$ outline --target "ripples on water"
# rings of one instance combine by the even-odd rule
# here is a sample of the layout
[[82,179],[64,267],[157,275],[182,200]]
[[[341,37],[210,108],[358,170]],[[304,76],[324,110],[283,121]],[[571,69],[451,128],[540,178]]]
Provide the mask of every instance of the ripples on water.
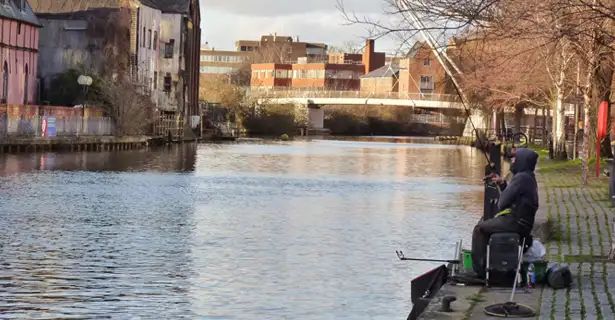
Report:
[[0,319],[23,318],[230,319],[395,319],[405,317],[410,310],[410,278],[438,265],[397,261],[394,251],[402,248],[407,256],[449,258],[461,237],[468,247],[471,229],[480,216],[482,197],[480,179],[483,169],[483,157],[470,148],[449,146],[325,141],[291,143],[196,145],[135,152],[19,155],[0,155],[0,261]]

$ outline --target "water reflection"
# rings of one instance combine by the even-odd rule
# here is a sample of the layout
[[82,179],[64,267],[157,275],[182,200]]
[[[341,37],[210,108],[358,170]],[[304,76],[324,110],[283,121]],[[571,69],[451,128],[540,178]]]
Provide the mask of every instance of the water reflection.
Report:
[[314,141],[285,143],[187,145],[155,150],[103,153],[0,155],[0,199],[2,203],[0,231],[0,301],[1,318],[78,318],[233,319],[257,318],[262,319],[387,319],[403,317],[409,309],[409,279],[436,265],[396,261],[394,249],[403,249],[407,255],[449,258],[456,240],[463,238],[469,244],[470,230],[480,215],[482,196],[480,184],[484,161],[481,154],[467,147],[359,142]]
[[39,153],[25,154],[0,154],[0,176],[5,176],[35,170],[91,171],[137,171],[142,172],[146,171],[167,172],[193,171],[196,160],[196,144],[184,144],[167,147],[128,151],[78,152]]

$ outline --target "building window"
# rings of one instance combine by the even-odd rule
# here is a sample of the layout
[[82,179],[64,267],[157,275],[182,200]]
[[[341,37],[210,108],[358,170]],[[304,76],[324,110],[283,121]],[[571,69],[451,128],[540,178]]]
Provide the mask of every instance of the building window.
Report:
[[148,42],[148,48],[151,49],[152,49],[152,31],[150,28],[148,31],[148,38],[147,36]]
[[420,79],[420,91],[423,93],[431,93],[434,89],[434,87],[433,76],[421,76]]
[[22,30],[22,23],[18,23],[18,34],[21,34]]
[[170,39],[168,43],[165,44],[165,52],[164,57],[167,58],[173,58],[174,44],[174,39]]
[[172,92],[171,91],[172,83],[172,78],[170,73],[167,73],[165,77],[164,78],[164,91],[168,93]]
[[28,82],[29,74],[28,66],[26,63],[25,67],[24,80],[24,105],[27,105],[29,102],[28,96],[29,86],[29,80]]
[[424,62],[424,66],[431,66],[431,60],[429,58],[425,58],[423,64]]
[[154,89],[157,89],[158,73],[156,72],[154,72],[153,81],[153,85]]
[[146,45],[146,29],[144,26],[142,29],[142,47],[145,47]]
[[154,31],[153,48],[155,50],[159,49],[158,48],[158,35],[157,31]]
[[8,65],[6,61],[5,60],[3,67],[3,82],[2,93],[2,97],[0,100],[1,103],[7,103],[8,95],[8,90],[9,74]]

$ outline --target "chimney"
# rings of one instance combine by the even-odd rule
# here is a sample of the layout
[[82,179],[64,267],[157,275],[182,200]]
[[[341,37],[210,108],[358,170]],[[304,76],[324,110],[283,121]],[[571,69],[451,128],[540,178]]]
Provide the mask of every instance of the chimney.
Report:
[[365,72],[366,74],[372,71],[371,66],[373,61],[374,46],[374,42],[376,42],[372,39],[367,39],[366,42],[365,48],[362,56],[362,60],[363,64],[365,67]]

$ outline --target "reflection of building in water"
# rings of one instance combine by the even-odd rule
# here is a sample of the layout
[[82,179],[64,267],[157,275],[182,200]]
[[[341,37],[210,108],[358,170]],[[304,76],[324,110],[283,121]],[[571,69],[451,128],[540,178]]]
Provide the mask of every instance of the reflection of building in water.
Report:
[[36,170],[62,170],[71,171],[75,170],[94,171],[146,171],[173,172],[194,171],[196,159],[196,144],[189,143],[145,150],[86,152],[69,152],[25,154],[0,154],[0,175],[7,175]]

